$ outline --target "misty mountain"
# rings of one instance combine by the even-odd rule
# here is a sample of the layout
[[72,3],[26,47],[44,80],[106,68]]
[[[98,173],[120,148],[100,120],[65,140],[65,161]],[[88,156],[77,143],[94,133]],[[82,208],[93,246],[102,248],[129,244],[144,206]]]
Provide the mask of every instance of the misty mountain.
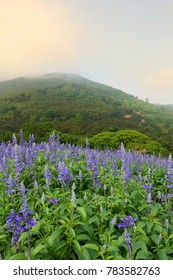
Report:
[[121,129],[132,129],[145,134],[155,141],[159,142],[170,151],[173,151],[173,110],[162,105],[156,105],[145,102],[135,97],[120,90],[94,82],[75,74],[57,73],[52,73],[37,77],[21,77],[8,81],[0,82],[0,139],[9,140],[14,131],[17,135],[22,128],[26,137],[33,132],[37,140],[44,139],[45,134],[49,133],[54,130],[61,131],[62,133],[71,134],[81,137],[90,137],[98,133],[107,131],[110,132],[115,132]]

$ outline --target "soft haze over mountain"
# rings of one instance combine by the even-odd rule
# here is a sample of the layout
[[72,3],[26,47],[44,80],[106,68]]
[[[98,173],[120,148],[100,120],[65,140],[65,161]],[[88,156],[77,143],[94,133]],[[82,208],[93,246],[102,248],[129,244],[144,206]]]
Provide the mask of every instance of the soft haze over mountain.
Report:
[[144,100],[148,98],[150,102],[167,104],[173,102],[173,25],[173,4],[172,0],[152,0],[148,1],[144,0],[133,0],[129,1],[125,0],[84,0],[80,1],[72,0],[6,0],[0,2],[0,39],[1,43],[0,54],[0,80],[10,79],[21,76],[38,75],[49,72],[66,72],[79,73],[83,76],[95,81],[115,87],[131,93]]
[[[11,140],[13,132],[18,136],[21,129],[24,131],[24,135],[28,138],[29,134],[34,134],[37,141],[41,141],[53,131],[60,133],[64,140],[71,143],[85,143],[85,138],[90,137],[103,132],[113,133],[123,130],[134,130],[144,134],[149,137],[151,141],[150,149],[152,152],[156,148],[160,150],[166,149],[166,153],[173,151],[173,138],[172,134],[173,128],[173,110],[167,106],[155,105],[143,101],[134,96],[117,89],[92,81],[75,74],[57,73],[53,73],[38,77],[31,78],[22,77],[4,82],[0,82],[0,140]],[[129,132],[127,132],[126,139],[128,143]],[[135,137],[139,138],[135,131]],[[98,141],[98,138],[94,138],[94,141]],[[100,135],[99,142],[101,137],[106,135]]]

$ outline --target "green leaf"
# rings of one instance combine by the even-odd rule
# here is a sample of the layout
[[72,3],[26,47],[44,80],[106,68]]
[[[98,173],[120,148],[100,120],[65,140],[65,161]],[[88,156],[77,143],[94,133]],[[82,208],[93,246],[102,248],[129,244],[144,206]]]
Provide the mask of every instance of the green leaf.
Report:
[[147,257],[143,251],[144,250],[139,250],[136,255],[135,258],[137,260],[142,260],[145,259],[143,260],[147,259]]
[[158,224],[154,225],[154,230],[158,232],[158,233],[162,233],[162,226]]
[[135,250],[135,253],[138,249],[142,249],[143,253],[147,256],[148,254],[148,250],[146,244],[143,240],[140,240],[132,243],[134,244],[132,245]]
[[146,221],[147,229],[148,234],[152,233],[151,232],[152,226],[153,228],[153,223],[149,221]]
[[136,225],[138,230],[139,227],[140,228],[141,228],[145,227],[146,223],[144,221],[140,221],[136,223],[138,224]]
[[70,227],[69,230],[70,235],[74,238],[75,238],[75,233],[74,229]]
[[89,236],[85,234],[79,234],[81,235],[77,235],[76,239],[77,237],[77,240],[86,241],[86,240],[91,241],[91,240],[90,236]]
[[[3,234],[4,235],[0,235],[0,239],[6,239],[7,239],[7,235]],[[5,241],[6,241],[7,240],[5,240]]]
[[95,223],[98,227],[100,222],[98,216],[95,215],[89,219],[88,223],[90,224]]
[[143,235],[146,236],[146,235],[145,231],[141,228],[137,228],[136,231],[136,233],[139,232]]
[[77,207],[77,211],[78,211],[82,218],[82,221],[85,221],[86,219],[86,212],[84,208],[82,207]]
[[22,253],[17,253],[19,254],[16,254],[9,258],[9,260],[29,260],[29,259],[26,255]]
[[75,251],[79,258],[80,258],[80,257],[82,250],[80,245],[78,241],[77,240],[73,240],[74,248]]
[[28,236],[28,232],[23,232],[20,237],[19,240],[19,242],[21,242],[25,240],[27,240]]
[[158,245],[158,240],[159,236],[156,234],[152,234],[150,237],[155,244]]
[[159,252],[158,253],[159,259],[162,260],[168,260],[168,257],[164,249]]
[[173,234],[171,234],[168,238],[168,240],[171,239],[173,239]]
[[155,207],[152,207],[151,212],[150,212],[152,217],[154,217],[158,214],[158,210],[159,210],[157,206],[153,206]]
[[115,240],[116,246],[119,247],[125,242],[124,239],[124,234],[122,235],[117,239],[119,240]]
[[87,260],[91,260],[91,257],[87,249],[85,248],[83,248],[82,254],[84,259]]
[[91,249],[97,251],[99,250],[98,246],[94,244],[89,243],[87,244],[86,244],[82,247],[84,248]]
[[59,236],[63,231],[64,233],[64,228],[63,227],[59,228],[61,227],[56,227],[54,231],[52,233],[47,239],[50,245],[52,246],[54,241],[58,236],[59,238]]
[[40,245],[38,246],[35,248],[34,248],[33,252],[33,256],[31,257],[33,257],[41,251],[47,247],[44,245]]
[[56,247],[56,251],[60,250],[62,247],[67,246],[67,242],[63,240],[57,244],[59,245],[57,246]]

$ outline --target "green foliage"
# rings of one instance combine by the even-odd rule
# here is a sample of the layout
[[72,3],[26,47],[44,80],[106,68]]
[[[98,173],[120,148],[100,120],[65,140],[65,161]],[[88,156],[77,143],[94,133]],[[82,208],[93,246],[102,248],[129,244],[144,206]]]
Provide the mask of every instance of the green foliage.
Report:
[[149,137],[137,131],[133,130],[121,130],[114,133],[112,132],[103,132],[96,135],[89,139],[92,147],[98,147],[102,149],[104,149],[108,147],[114,149],[116,149],[123,143],[126,149],[145,152],[149,154],[155,153],[156,155],[160,154],[163,156],[168,156],[169,153],[167,149],[163,148],[161,144],[151,140]]

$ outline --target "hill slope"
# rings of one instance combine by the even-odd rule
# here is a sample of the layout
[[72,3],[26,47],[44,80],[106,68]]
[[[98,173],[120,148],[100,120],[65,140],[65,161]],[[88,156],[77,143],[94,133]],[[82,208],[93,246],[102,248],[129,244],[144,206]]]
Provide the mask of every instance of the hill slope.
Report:
[[45,133],[49,132],[55,129],[66,133],[70,133],[89,137],[103,131],[116,131],[120,129],[134,129],[151,137],[152,140],[159,142],[171,151],[173,151],[173,110],[160,105],[154,105],[140,100],[131,95],[114,88],[93,82],[80,76],[72,74],[54,73],[35,78],[26,78],[22,77],[14,80],[0,82],[0,139],[8,140],[11,136],[13,132],[18,133],[22,128],[26,136],[33,132],[38,140],[44,137]]

